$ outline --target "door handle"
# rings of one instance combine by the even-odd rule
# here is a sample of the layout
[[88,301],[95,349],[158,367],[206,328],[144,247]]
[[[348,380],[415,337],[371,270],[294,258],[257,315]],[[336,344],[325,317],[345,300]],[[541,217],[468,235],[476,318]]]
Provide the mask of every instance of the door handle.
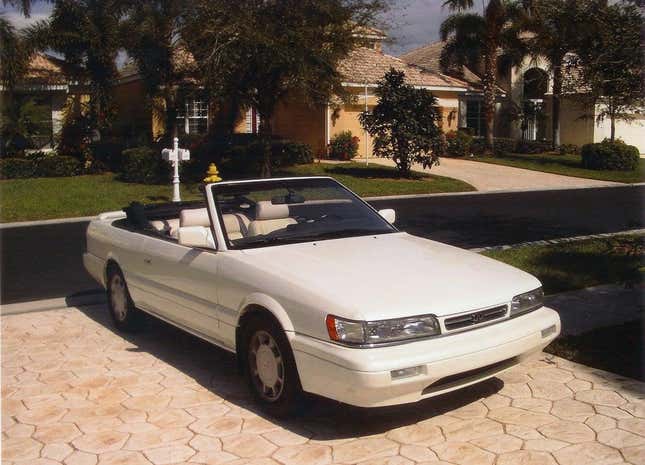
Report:
[[144,263],[149,264],[151,264],[151,259],[147,258],[145,258],[144,261]]

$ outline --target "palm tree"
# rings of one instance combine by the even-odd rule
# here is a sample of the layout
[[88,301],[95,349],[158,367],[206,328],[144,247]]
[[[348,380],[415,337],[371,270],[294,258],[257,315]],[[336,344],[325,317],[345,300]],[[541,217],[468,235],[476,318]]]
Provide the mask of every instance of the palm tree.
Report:
[[124,45],[128,53],[134,60],[143,77],[148,95],[153,102],[161,99],[165,113],[165,135],[177,136],[177,92],[179,84],[190,73],[192,60],[181,37],[181,26],[184,2],[180,0],[144,0],[133,4],[129,12],[129,16],[123,26],[124,36],[129,38]]
[[9,5],[16,8],[27,17],[29,17],[31,12],[32,0],[3,0],[3,5],[5,6]]
[[11,22],[4,17],[0,15],[0,44],[3,44],[0,48],[0,80],[3,85],[11,91],[18,80],[25,71],[29,53],[25,44],[20,35]]
[[524,11],[521,5],[505,0],[489,0],[483,9],[483,15],[467,11],[474,7],[474,0],[446,0],[443,4],[455,12],[442,23],[440,31],[441,39],[445,42],[440,61],[442,68],[447,71],[461,69],[463,65],[476,68],[482,67],[483,104],[486,127],[486,144],[489,149],[493,149],[494,139],[494,126],[497,85],[497,73],[499,68],[506,64],[517,64],[525,54],[524,45],[520,38],[519,20],[523,15]]
[[26,38],[42,50],[50,49],[63,55],[72,68],[79,70],[78,75],[69,77],[81,80],[87,80],[90,87],[90,120],[94,129],[101,130],[109,126],[109,117],[112,83],[117,74],[116,57],[121,44],[121,38],[119,34],[119,26],[123,11],[122,2],[118,0],[55,0],[52,15],[48,20],[40,21],[26,29]]
[[579,0],[532,0],[530,8],[530,15],[526,19],[524,26],[531,34],[527,41],[531,54],[537,57],[544,57],[548,62],[553,76],[552,95],[552,143],[554,148],[560,145],[560,111],[563,88],[564,73],[567,66],[567,56],[574,51],[579,42],[584,3]]

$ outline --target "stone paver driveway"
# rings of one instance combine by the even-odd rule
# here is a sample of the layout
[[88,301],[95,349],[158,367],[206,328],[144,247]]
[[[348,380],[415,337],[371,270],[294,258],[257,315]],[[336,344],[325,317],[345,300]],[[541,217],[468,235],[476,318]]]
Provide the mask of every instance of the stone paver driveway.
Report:
[[[443,157],[440,164],[429,170],[425,169],[419,164],[412,166],[415,170],[462,180],[472,185],[479,191],[513,190],[532,189],[565,189],[585,187],[595,187],[616,186],[621,184],[614,182],[579,178],[554,174],[500,165],[478,162],[472,160]],[[393,160],[378,158],[372,158],[369,162],[390,166],[394,166]],[[359,157],[356,161],[361,161]]]
[[236,370],[234,357],[156,320],[150,322],[143,333],[123,337],[113,331],[103,306],[83,309],[66,309],[2,317],[2,458],[4,464],[161,464],[174,463],[282,465],[331,464],[408,465],[412,464],[553,465],[629,463],[645,464],[645,385],[546,355],[472,388],[412,405],[373,410],[353,408],[320,398],[306,416],[280,422],[257,413]]

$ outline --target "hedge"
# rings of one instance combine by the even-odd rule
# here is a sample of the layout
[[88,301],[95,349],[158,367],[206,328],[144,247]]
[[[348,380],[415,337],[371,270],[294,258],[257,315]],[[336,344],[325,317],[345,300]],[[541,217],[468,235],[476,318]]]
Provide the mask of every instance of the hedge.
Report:
[[120,180],[127,182],[146,184],[158,184],[168,182],[170,178],[171,164],[162,159],[160,152],[150,147],[145,146],[124,150],[121,155],[121,165]]
[[[494,154],[498,155],[515,152],[517,141],[513,139],[509,138],[503,138],[496,137],[494,140]],[[486,142],[485,138],[475,138],[471,146],[471,150],[473,154],[478,155],[484,155],[487,151],[486,146]]]
[[28,158],[10,158],[0,159],[0,179],[7,179],[29,178],[48,177],[67,177],[82,174],[83,168],[81,162],[75,158],[67,156],[52,155],[46,156],[33,155]]
[[608,140],[598,143],[586,144],[581,149],[583,167],[595,170],[624,171],[633,171],[638,167],[640,158],[638,147],[628,145],[621,141],[612,142]]

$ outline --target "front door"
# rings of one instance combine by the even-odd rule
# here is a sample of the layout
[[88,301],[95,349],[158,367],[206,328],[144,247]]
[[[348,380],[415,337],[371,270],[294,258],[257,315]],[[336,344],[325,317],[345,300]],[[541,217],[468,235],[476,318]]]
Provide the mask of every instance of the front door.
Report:
[[146,299],[144,308],[192,332],[216,342],[221,341],[218,316],[217,271],[220,257],[217,252],[183,246],[174,241],[150,236],[145,241],[142,254],[146,271]]

